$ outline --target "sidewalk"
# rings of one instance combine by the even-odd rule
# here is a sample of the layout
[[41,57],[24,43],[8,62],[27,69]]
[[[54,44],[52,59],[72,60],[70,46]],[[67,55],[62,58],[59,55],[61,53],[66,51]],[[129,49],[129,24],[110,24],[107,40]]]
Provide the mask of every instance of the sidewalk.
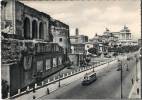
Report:
[[[60,74],[60,75],[70,73],[76,70],[83,68],[83,67],[74,66],[73,65],[71,69],[66,68],[60,71]],[[59,74],[59,73],[57,73],[53,75],[44,80],[45,84],[48,80],[48,79],[53,80],[54,77],[58,78]],[[107,59],[109,58],[105,59],[104,58],[101,62],[101,60],[99,61],[100,63],[107,62],[109,60],[114,59],[112,58]],[[94,65],[94,63],[90,64],[93,65]],[[97,61],[97,60],[96,59],[96,61]],[[95,63],[95,65],[96,65],[96,64]],[[86,65],[86,67],[87,67],[87,66]]]
[[[92,66],[90,66],[87,68],[81,69],[73,72],[63,77],[67,77],[66,76],[68,77],[61,80],[60,81],[59,83],[58,79],[51,81],[47,82],[49,83],[53,83],[51,84],[42,86],[41,88],[37,89],[36,88],[36,92],[32,92],[32,91],[28,93],[15,98],[10,98],[12,99],[19,100],[23,100],[23,99],[27,100],[31,100],[34,96],[34,98],[38,98],[44,96],[44,95],[48,95],[47,88],[49,92],[50,91],[50,95],[53,93],[51,92],[57,91],[55,90],[60,89],[67,86],[69,84],[83,77],[85,73],[87,73],[91,71],[92,71]],[[101,71],[102,69],[105,70],[104,68],[106,68],[107,64],[103,64],[98,67],[95,67],[96,72],[97,71]],[[111,62],[109,63],[116,63],[113,61]],[[60,82],[60,86],[59,88],[59,84]]]
[[131,90],[128,98],[131,99],[140,99],[141,97],[140,98],[141,93],[140,89],[141,91],[141,83],[140,79],[141,75],[140,70],[140,62],[138,62],[137,66],[138,72],[137,76],[138,74],[138,81],[135,80],[134,84]]

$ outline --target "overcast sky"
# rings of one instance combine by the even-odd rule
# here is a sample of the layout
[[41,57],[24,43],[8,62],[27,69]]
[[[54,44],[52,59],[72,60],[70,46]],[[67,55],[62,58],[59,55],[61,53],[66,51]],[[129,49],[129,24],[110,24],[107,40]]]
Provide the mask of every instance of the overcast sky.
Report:
[[120,31],[123,27],[124,25],[128,26],[132,33],[133,38],[140,38],[140,0],[89,0],[84,1],[78,0],[80,1],[20,1],[27,5],[32,7],[40,11],[44,12],[48,14],[52,17],[65,23],[69,25],[70,27],[70,34],[73,35],[75,34],[75,29],[76,27],[80,29],[79,30],[80,34],[88,35],[90,39],[91,38],[93,37],[95,33],[102,34],[105,30],[106,26],[111,31]]

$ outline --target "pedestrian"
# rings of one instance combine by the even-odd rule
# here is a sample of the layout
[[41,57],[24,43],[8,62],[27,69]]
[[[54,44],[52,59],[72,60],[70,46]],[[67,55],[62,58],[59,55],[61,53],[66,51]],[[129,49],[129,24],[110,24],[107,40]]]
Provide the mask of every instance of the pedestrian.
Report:
[[49,88],[47,88],[47,94],[50,94]]
[[137,94],[139,94],[139,88],[137,88]]
[[133,85],[133,77],[131,80],[131,81]]
[[126,71],[128,71],[129,70],[128,65],[127,63],[126,65]]
[[33,87],[33,93],[35,93],[35,87]]
[[33,96],[33,99],[36,99],[36,96]]

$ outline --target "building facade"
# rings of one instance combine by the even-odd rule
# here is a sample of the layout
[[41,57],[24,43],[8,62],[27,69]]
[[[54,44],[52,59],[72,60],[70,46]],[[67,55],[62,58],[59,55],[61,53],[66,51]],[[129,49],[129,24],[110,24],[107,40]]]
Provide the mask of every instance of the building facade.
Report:
[[114,36],[118,37],[117,45],[128,46],[129,45],[133,45],[131,46],[135,45],[138,45],[138,42],[133,40],[132,38],[132,34],[130,30],[127,26],[124,26],[123,29],[122,29],[118,32],[111,32]]
[[76,27],[75,34],[74,36],[70,36],[70,39],[71,43],[83,43],[88,42],[88,36],[83,35],[79,35],[79,29],[77,28]]
[[50,17],[49,15],[42,12],[36,10],[30,7],[29,7],[18,1],[12,0],[6,0],[1,2],[5,2],[5,5],[2,6],[2,13],[3,11],[4,15],[2,15],[2,32],[5,33],[9,34],[14,36],[14,38],[21,39],[37,39],[47,41],[52,41],[50,30]]
[[[18,1],[14,0],[3,0],[1,3],[2,17],[2,21],[1,25],[2,31],[2,48],[1,46],[2,52],[2,61],[1,65],[2,79],[3,80],[7,81],[10,88],[9,91],[11,96],[17,93],[18,89],[25,90],[27,86],[31,86],[32,88],[32,84],[39,82],[50,76],[55,73],[56,73],[66,67],[67,61],[65,53],[64,48],[67,48],[68,51],[70,47],[70,45],[68,44],[64,45],[64,42],[69,43],[69,26],[65,24],[62,22],[56,21],[60,23],[58,24],[53,24],[52,18],[49,15],[34,9]],[[66,39],[63,43],[59,43],[55,42],[60,36],[64,39]],[[59,29],[59,35],[53,34],[52,30],[53,26],[58,31]]]
[[58,43],[62,48],[63,46],[63,48],[65,52],[63,53],[70,52],[71,47],[69,33],[69,26],[60,21],[56,20],[51,20],[53,22],[50,22],[54,24],[51,25],[51,32],[53,36],[53,41],[54,43]]

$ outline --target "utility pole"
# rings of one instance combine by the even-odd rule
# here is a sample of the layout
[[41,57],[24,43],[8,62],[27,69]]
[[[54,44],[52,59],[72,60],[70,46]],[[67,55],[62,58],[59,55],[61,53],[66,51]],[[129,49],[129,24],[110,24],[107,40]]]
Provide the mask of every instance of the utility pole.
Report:
[[138,75],[137,66],[138,60],[137,56],[135,56],[136,58],[136,81],[138,81],[138,76],[137,73]]
[[121,80],[121,100],[123,97],[123,93],[122,80],[123,71],[122,66],[122,60],[121,62],[121,66],[120,64],[121,68],[121,72],[120,76]]
[[59,82],[58,87],[60,87],[60,70],[59,73]]
[[109,60],[108,62],[108,73],[109,71]]
[[93,65],[93,73],[94,71],[94,63]]
[[80,52],[79,54],[79,68],[80,66]]

